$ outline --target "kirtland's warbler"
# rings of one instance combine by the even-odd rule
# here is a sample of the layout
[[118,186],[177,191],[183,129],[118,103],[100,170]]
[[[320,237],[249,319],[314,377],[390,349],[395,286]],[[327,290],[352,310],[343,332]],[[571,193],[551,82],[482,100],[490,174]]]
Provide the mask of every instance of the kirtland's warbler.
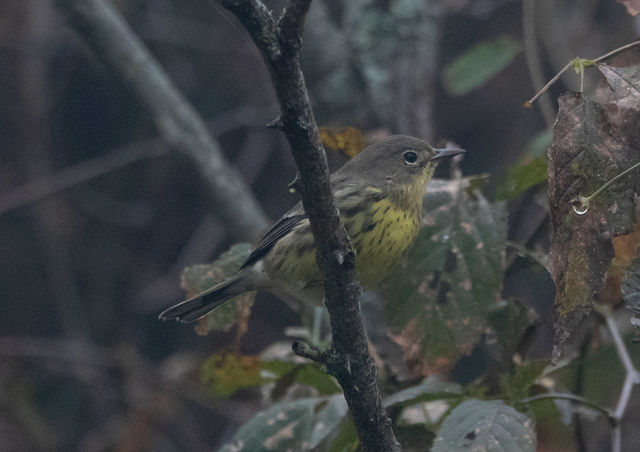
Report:
[[[421,221],[422,199],[435,167],[440,159],[464,152],[458,149],[436,149],[420,139],[400,135],[389,137],[367,147],[359,154],[331,176],[332,187],[339,211],[356,253],[355,264],[358,278],[363,287],[372,287],[384,279],[403,256],[418,233]],[[314,241],[308,219],[300,202],[269,229],[235,275],[219,284],[162,312],[158,318],[190,322],[200,318],[242,292],[260,289],[273,293],[284,299],[320,304],[324,295],[323,277],[316,264]]]

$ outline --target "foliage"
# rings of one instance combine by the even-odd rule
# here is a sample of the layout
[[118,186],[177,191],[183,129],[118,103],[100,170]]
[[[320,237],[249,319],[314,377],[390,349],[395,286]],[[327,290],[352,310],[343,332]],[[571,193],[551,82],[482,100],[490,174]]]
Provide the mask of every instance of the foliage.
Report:
[[500,401],[484,401],[471,399],[464,402],[454,409],[444,422],[434,443],[433,452],[481,451],[494,452],[536,452],[536,437],[534,429],[534,423],[532,419]]
[[489,204],[478,191],[472,196],[464,192],[465,180],[457,180],[442,186],[430,186],[424,199],[424,213],[423,226],[413,247],[395,275],[389,278],[384,291],[387,301],[385,311],[390,324],[397,333],[397,343],[414,349],[419,343],[419,358],[427,366],[450,366],[462,355],[470,352],[485,330],[488,317],[494,303],[498,300],[502,282],[504,250],[506,238],[506,212],[503,203]]
[[[383,286],[385,316],[390,328],[389,336],[402,351],[405,364],[412,375],[429,376],[420,383],[392,392],[383,399],[383,405],[392,414],[399,436],[409,444],[433,443],[433,450],[532,451],[537,449],[533,415],[540,419],[540,429],[562,438],[564,434],[557,421],[568,404],[546,400],[527,401],[533,393],[546,392],[567,375],[561,371],[555,379],[545,376],[547,361],[523,361],[517,353],[527,330],[534,324],[536,315],[516,300],[501,297],[507,229],[506,205],[487,201],[471,178],[458,178],[451,181],[432,181],[425,196],[423,224],[414,245],[396,272]],[[502,199],[514,199],[532,186],[545,181],[548,169],[553,232],[551,271],[558,285],[556,326],[560,329],[558,347],[575,326],[572,322],[589,312],[592,298],[601,289],[613,255],[612,237],[616,244],[617,264],[622,282],[621,290],[630,307],[638,313],[639,261],[630,262],[638,247],[634,234],[625,235],[634,223],[633,196],[637,189],[635,182],[615,184],[605,193],[589,201],[587,214],[577,215],[573,207],[578,196],[590,194],[631,164],[632,156],[620,140],[637,140],[638,132],[628,123],[635,120],[636,69],[600,67],[613,90],[594,101],[578,93],[561,97],[559,117],[553,131],[553,141],[547,131],[532,140],[520,162],[510,169],[497,195]],[[315,366],[296,364],[287,359],[263,362],[248,371],[248,379],[238,374],[234,382],[248,381],[247,386],[271,384],[271,397],[281,401],[259,414],[242,427],[225,450],[273,450],[283,448],[329,450],[356,450],[358,441],[333,380],[325,374],[312,372]],[[491,360],[513,363],[502,368],[492,389],[483,382],[492,374],[487,370],[478,382],[463,386],[435,377],[434,373],[447,374],[457,362],[481,347]],[[314,389],[316,396],[287,400],[286,394],[298,384]],[[333,142],[338,149],[350,147],[341,133],[324,131],[324,140]],[[549,160],[541,156],[550,145]],[[570,412],[587,412],[577,405]],[[239,364],[231,361],[232,372]],[[515,408],[528,410],[526,415]]]
[[383,405],[387,408],[399,406],[404,406],[415,403],[452,397],[458,397],[462,395],[462,389],[459,384],[443,381],[437,377],[433,376],[427,378],[420,384],[397,392],[389,396],[383,400]]
[[201,372],[201,381],[214,397],[226,397],[241,389],[253,387],[268,383],[274,383],[269,395],[274,399],[280,399],[292,385],[304,385],[313,388],[318,395],[332,395],[340,392],[340,388],[332,377],[312,363],[304,362],[298,362],[291,356],[283,356],[284,359],[271,359],[265,356],[243,355],[222,352],[212,355],[204,362]]
[[[420,369],[433,365],[449,367],[461,356],[483,342],[482,337],[498,338],[504,347],[500,351],[507,355],[515,349],[514,344],[533,319],[515,302],[500,300],[506,232],[505,206],[501,203],[491,204],[476,190],[472,195],[466,192],[472,185],[468,178],[448,182],[434,180],[425,197],[423,226],[414,248],[406,258],[397,276],[392,277],[385,287],[387,297],[386,312],[391,324],[401,330],[398,336],[392,336],[400,345],[421,343]],[[271,450],[278,447],[308,450],[309,442],[315,445],[323,444],[324,450],[349,450],[357,441],[353,427],[342,411],[335,407],[331,425],[324,420],[325,404],[330,407],[337,388],[333,379],[324,373],[318,373],[314,364],[291,363],[291,357],[263,362],[258,357],[239,357],[235,360],[216,354],[207,361],[204,373],[208,387],[220,396],[239,389],[272,382],[269,392],[274,399],[280,399],[294,387],[301,384],[314,389],[316,397],[281,402],[260,413],[241,428],[225,450]],[[386,397],[383,401],[385,408],[398,411],[398,418],[415,419],[415,413],[438,413],[439,418],[475,391],[471,389],[468,396],[460,385],[431,376],[418,385],[407,387]],[[540,365],[519,367],[512,378],[503,382],[504,391],[516,402],[517,397],[526,393],[541,370]],[[435,436],[440,421],[418,419],[424,426],[411,434],[419,442]],[[505,405],[499,415],[512,414]],[[220,379],[219,372],[228,374],[231,378]],[[311,425],[322,425],[321,429],[313,432]],[[244,373],[237,370],[245,363]]]
[[[480,161],[492,180],[453,177],[453,182],[434,181],[425,200],[425,220],[419,239],[400,270],[384,287],[386,306],[376,306],[370,328],[384,405],[404,450],[530,450],[534,418],[540,451],[575,450],[571,416],[582,415],[583,432],[592,433],[582,404],[548,398],[531,400],[552,392],[572,392],[613,412],[620,389],[637,376],[623,366],[606,334],[584,349],[583,357],[562,367],[531,360],[526,349],[547,308],[537,322],[528,300],[511,292],[513,276],[528,272],[530,264],[507,248],[507,236],[519,252],[547,253],[549,244],[546,219],[527,222],[530,205],[549,186],[552,213],[551,269],[558,287],[556,319],[558,349],[581,328],[594,300],[614,306],[623,299],[636,317],[631,320],[640,332],[640,229],[637,227],[639,169],[583,201],[640,159],[638,67],[600,64],[605,59],[576,59],[571,66],[581,75],[586,66],[603,75],[601,87],[562,97],[559,121],[538,134],[541,118],[518,107],[530,88],[518,37],[486,38],[493,29],[520,37],[519,23],[536,24],[543,59],[555,49],[632,25],[620,21],[625,9],[615,2],[599,2],[598,14],[576,14],[584,8],[580,1],[553,10],[554,20],[520,20],[522,8],[500,8],[500,2],[313,2],[305,28],[302,60],[317,118],[332,126],[319,131],[324,146],[351,157],[367,143],[395,132],[455,140],[469,151],[462,164],[465,172],[476,171]],[[245,294],[203,319],[195,329],[209,338],[194,337],[190,327],[157,322],[156,314],[181,295],[175,292],[174,273],[184,260],[200,260],[239,238],[252,236],[245,228],[231,228],[219,208],[226,186],[210,192],[215,154],[195,162],[175,156],[175,131],[193,123],[148,115],[129,76],[137,74],[135,62],[116,72],[96,48],[89,52],[82,39],[89,32],[72,21],[47,20],[59,12],[32,3],[8,0],[6,31],[9,42],[41,42],[41,23],[51,43],[33,54],[31,46],[18,46],[3,57],[8,89],[3,89],[6,159],[2,163],[3,336],[0,340],[3,390],[1,429],[8,450],[198,450],[236,428],[233,438],[223,450],[358,451],[358,438],[336,381],[325,369],[293,355],[289,339],[256,355],[270,341],[295,335],[280,330],[295,314],[284,306],[257,306],[252,313],[254,294]],[[241,174],[235,180],[252,188],[260,202],[274,217],[290,202],[284,186],[295,170],[280,133],[262,127],[275,116],[267,71],[249,48],[246,36],[217,4],[167,8],[165,2],[120,2],[118,10],[147,38],[151,52],[207,118],[221,149]],[[239,243],[210,265],[190,267],[182,274],[187,296],[211,287],[234,273],[251,248]],[[633,426],[634,401],[612,428]],[[261,413],[237,430],[236,421],[261,403]],[[638,363],[640,348],[627,337],[631,361]],[[389,349],[379,348],[371,333],[389,339]],[[102,1],[55,1],[62,13],[64,4],[107,3]],[[548,24],[571,21],[558,36]],[[556,60],[540,62],[539,70],[553,67]],[[532,229],[521,235],[520,219]],[[504,429],[515,441],[505,446]],[[162,90],[151,90],[161,104]]]
[[516,198],[531,187],[546,181],[547,171],[547,159],[544,157],[537,157],[525,163],[519,164],[508,169],[505,182],[499,188],[497,195],[499,199],[506,200]]
[[309,450],[317,446],[330,435],[335,433],[347,411],[346,402],[341,394],[326,398],[306,398],[275,404],[268,409],[258,414],[240,428],[229,443],[221,448],[220,452],[304,450]]
[[210,391],[214,396],[223,397],[228,396],[237,390],[245,387],[256,386],[266,381],[260,374],[260,362],[257,357],[251,356],[241,356],[223,353],[225,354],[216,354],[208,358],[204,363],[202,367],[202,382],[209,387]]
[[612,238],[629,232],[635,220],[633,194],[638,192],[637,177],[616,183],[585,203],[581,202],[617,175],[637,161],[630,145],[640,144],[640,95],[637,88],[640,84],[638,67],[618,68],[600,65],[600,69],[612,90],[596,101],[578,93],[565,94],[560,99],[560,109],[554,129],[554,138],[549,154],[549,204],[552,227],[549,269],[556,285],[554,356],[558,358],[563,348],[578,326],[591,311],[594,297],[604,286],[606,272],[614,255]]
[[527,309],[517,300],[512,299],[508,300],[501,300],[491,306],[488,314],[485,335],[486,333],[486,342],[492,342],[488,348],[497,361],[501,362],[505,360],[510,360],[511,356],[518,351],[519,344],[527,329],[536,322],[537,316],[535,312],[531,309]]
[[[239,243],[233,245],[229,250],[223,253],[213,263],[196,265],[186,268],[182,275],[182,287],[187,291],[188,297],[206,290],[233,275],[247,258],[253,247],[248,243]],[[205,335],[213,331],[228,331],[239,321],[246,330],[246,324],[255,296],[255,292],[248,292],[235,297],[228,303],[216,309],[215,315],[209,315],[200,320],[196,328],[198,334]]]
[[[552,378],[546,375],[547,361],[524,361],[519,353],[523,338],[536,320],[536,315],[517,300],[502,298],[507,233],[507,204],[487,201],[474,178],[456,178],[450,181],[433,180],[423,198],[423,224],[414,245],[395,273],[383,285],[388,336],[401,351],[408,374],[421,377],[421,382],[386,394],[382,403],[391,415],[400,438],[408,444],[431,444],[435,452],[463,450],[494,451],[533,451],[536,447],[535,415],[540,429],[559,437],[567,436],[557,420],[568,413],[585,412],[585,408],[548,400],[528,401],[533,394],[554,390],[554,385],[566,384],[567,371]],[[560,112],[552,135],[546,130],[531,140],[519,161],[508,170],[496,193],[499,200],[513,200],[535,185],[548,181],[552,225],[551,272],[557,285],[556,306],[556,349],[562,346],[579,321],[591,310],[591,300],[603,287],[605,273],[622,280],[621,290],[630,307],[638,313],[638,260],[631,263],[639,244],[634,234],[628,234],[635,220],[633,194],[637,192],[637,182],[613,184],[607,191],[589,200],[586,215],[578,215],[573,206],[634,163],[627,144],[640,143],[636,119],[637,69],[599,66],[612,91],[597,93],[597,101],[573,92],[560,98]],[[227,397],[243,389],[258,388],[274,403],[243,425],[223,450],[358,450],[358,439],[337,382],[314,364],[299,362],[288,350],[286,354],[254,356],[220,353],[212,355],[202,368],[201,379],[214,397]],[[471,50],[448,68],[444,75],[460,94],[484,83],[517,55],[518,47],[506,37]],[[202,290],[232,274],[250,251],[245,243],[232,248],[211,265],[191,267],[183,276],[184,285],[193,291]],[[483,350],[487,360],[503,364],[498,370],[485,370],[477,380],[465,386],[440,378],[477,350]],[[361,131],[351,128],[323,128],[320,135],[325,145],[348,156],[358,152],[364,140]],[[236,307],[207,320],[205,330],[218,329],[248,315],[250,304],[241,313]],[[476,58],[495,52],[492,69],[465,79],[466,65],[477,65]],[[615,248],[617,263],[611,264]]]
[[506,174],[501,180],[497,190],[497,198],[501,200],[510,200],[518,197],[527,190],[532,187],[546,181],[547,177],[547,168],[548,164],[546,156],[546,152],[552,141],[552,130],[546,130],[533,137],[526,145],[522,156],[517,162],[508,168]]
[[501,376],[500,387],[500,391],[506,399],[515,404],[530,395],[529,392],[543,372],[548,364],[546,360],[538,360],[540,361],[527,362],[516,366],[511,373],[505,373]]
[[520,51],[520,47],[510,36],[501,36],[491,41],[487,41],[477,44],[457,58],[445,67],[443,74],[445,86],[450,93],[461,96],[483,85],[512,62]]

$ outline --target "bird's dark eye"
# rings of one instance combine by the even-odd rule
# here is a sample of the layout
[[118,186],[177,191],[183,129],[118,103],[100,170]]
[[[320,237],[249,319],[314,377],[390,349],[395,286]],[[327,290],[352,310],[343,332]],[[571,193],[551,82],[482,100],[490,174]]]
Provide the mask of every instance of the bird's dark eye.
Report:
[[418,157],[416,152],[412,151],[405,151],[402,156],[403,161],[407,164],[410,165],[414,165],[417,163]]

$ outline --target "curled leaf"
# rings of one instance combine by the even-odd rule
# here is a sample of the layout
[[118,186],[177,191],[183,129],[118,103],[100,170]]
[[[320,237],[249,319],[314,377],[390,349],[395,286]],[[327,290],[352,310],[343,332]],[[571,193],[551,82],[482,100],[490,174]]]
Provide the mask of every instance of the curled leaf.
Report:
[[[633,195],[636,184],[623,180],[618,181],[589,201],[589,208],[579,216],[574,210],[574,201],[591,194],[633,163],[634,157],[632,150],[627,147],[624,135],[611,119],[603,105],[577,93],[569,93],[560,97],[558,118],[555,125],[552,145],[549,151],[548,188],[551,225],[551,246],[549,260],[549,269],[556,286],[554,326],[554,358],[558,360],[563,348],[578,326],[591,313],[594,296],[603,288],[606,274],[613,256],[612,237],[629,232],[634,220],[634,208]],[[635,115],[636,126],[640,128],[640,116]]]

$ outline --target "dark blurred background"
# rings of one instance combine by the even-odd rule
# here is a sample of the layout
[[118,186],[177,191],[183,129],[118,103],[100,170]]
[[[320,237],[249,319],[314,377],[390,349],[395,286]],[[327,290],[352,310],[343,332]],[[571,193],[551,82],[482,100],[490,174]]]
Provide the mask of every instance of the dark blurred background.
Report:
[[[257,399],[209,400],[197,382],[198,359],[233,342],[233,332],[199,337],[187,326],[157,321],[158,312],[184,296],[178,277],[185,266],[208,261],[248,234],[230,227],[219,216],[200,171],[189,157],[174,151],[158,134],[148,110],[122,78],[96,55],[52,1],[44,0],[5,0],[0,3],[0,397],[0,450],[209,450],[261,407]],[[449,140],[469,151],[461,165],[464,174],[491,174],[485,191],[491,196],[507,168],[525,154],[528,144],[552,125],[557,93],[578,87],[578,79],[571,73],[531,110],[521,107],[541,86],[532,84],[530,47],[539,54],[538,75],[547,81],[574,56],[595,57],[638,38],[640,23],[614,0],[520,2],[507,0],[375,1],[314,0],[303,37],[303,66],[320,126],[358,128],[370,140],[392,133],[413,134],[440,145]],[[298,199],[285,188],[296,174],[283,134],[263,126],[276,117],[278,109],[267,72],[258,52],[236,19],[213,0],[115,0],[111,2],[203,118],[228,161],[237,169],[269,219],[275,219]],[[519,48],[512,61],[483,85],[461,96],[446,87],[444,68],[472,46],[506,35]],[[283,336],[284,327],[298,324],[298,315],[274,297],[261,296],[252,313],[249,331],[240,345],[243,353],[256,353]],[[546,291],[545,306],[551,305],[552,287],[548,276],[522,277],[516,270],[504,286],[524,295]],[[511,237],[521,234],[532,204],[544,204],[537,190],[511,203]],[[544,218],[537,224],[533,231],[522,232],[526,241],[544,232]],[[333,169],[344,163],[344,157],[333,153],[328,156]],[[527,43],[523,29],[533,30],[534,40]],[[277,10],[282,3],[266,2]]]

